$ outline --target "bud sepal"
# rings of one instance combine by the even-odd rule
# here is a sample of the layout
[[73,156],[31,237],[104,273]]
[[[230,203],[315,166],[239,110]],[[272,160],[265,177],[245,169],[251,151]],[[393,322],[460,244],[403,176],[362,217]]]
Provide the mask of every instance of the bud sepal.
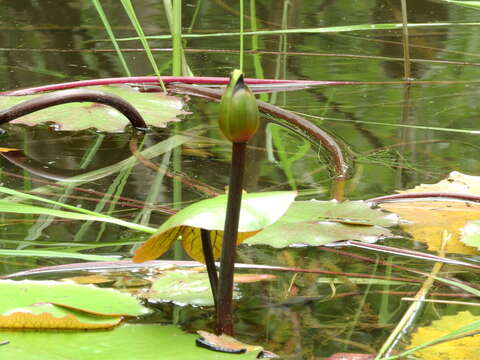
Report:
[[224,136],[232,142],[237,143],[247,142],[256,132],[259,126],[259,112],[257,103],[255,97],[244,81],[242,72],[239,70],[234,70],[231,75],[231,79],[223,96],[220,104],[219,121],[219,126]]

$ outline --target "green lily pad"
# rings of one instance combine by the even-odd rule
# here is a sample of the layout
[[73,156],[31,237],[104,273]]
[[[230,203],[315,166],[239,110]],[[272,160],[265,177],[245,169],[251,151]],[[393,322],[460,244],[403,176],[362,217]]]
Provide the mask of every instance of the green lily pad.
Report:
[[279,220],[244,242],[250,245],[268,245],[278,248],[300,245],[307,245],[318,246],[342,240],[357,240],[369,242],[374,242],[381,238],[393,236],[391,232],[383,226],[397,225],[399,220],[396,215],[379,210],[372,209],[369,204],[361,201],[347,201],[343,202],[329,201],[298,201],[293,203],[287,211]]
[[2,328],[29,329],[102,329],[114,327],[119,324],[122,319],[120,316],[114,317],[99,316],[66,308],[48,303],[41,303],[13,309],[8,312],[0,316],[0,325]]
[[181,306],[187,305],[202,306],[214,306],[214,301],[208,277],[206,273],[201,273],[193,271],[176,270],[166,272],[165,274],[154,281],[149,291],[141,295],[142,298],[146,298],[163,302],[172,302]]
[[476,220],[472,221],[469,221],[461,230],[461,241],[467,245],[470,246],[480,249],[480,220]]
[[[181,306],[189,305],[198,306],[214,306],[214,301],[207,273],[185,270],[172,270],[166,272],[154,281],[150,290],[141,295],[142,298],[146,298],[151,301],[172,302]],[[239,298],[239,294],[234,291],[234,298]]]
[[[178,212],[161,225],[157,233],[150,238],[137,250],[133,259],[136,263],[158,258],[170,248],[176,239],[181,236],[184,249],[193,259],[203,262],[203,258],[200,229],[210,230],[210,237],[215,258],[220,256],[223,237],[223,230],[225,222],[227,195],[221,195],[216,197],[200,201]],[[240,243],[260,230],[278,220],[287,210],[297,194],[295,191],[284,191],[280,192],[271,192],[243,194],[239,224],[239,234],[236,243]]]
[[[10,123],[22,124],[32,126],[48,122],[56,123],[55,129],[66,131],[76,131],[91,128],[106,132],[122,132],[129,123],[125,116],[110,106],[94,103],[82,102],[58,105],[29,114],[14,120]],[[104,91],[119,96],[133,105],[139,112],[149,126],[164,127],[171,121],[179,121],[178,116],[187,113],[183,110],[184,104],[180,97],[168,96],[161,93],[142,93],[126,86],[94,86],[87,89]],[[37,97],[42,95],[30,95],[28,96],[0,96],[0,108],[4,109],[24,101]]]
[[[2,280],[0,284],[0,327],[41,328],[65,328],[68,319],[62,319],[66,316],[74,317],[78,314],[83,313],[97,316],[118,318],[122,316],[137,316],[148,313],[148,309],[139,304],[138,300],[132,296],[112,289],[104,289],[89,285],[80,285],[68,282],[46,281],[34,281],[26,280],[22,281]],[[59,319],[56,324],[51,324],[55,319]],[[39,306],[40,305],[51,304],[56,306]],[[82,320],[77,317],[78,322]],[[78,327],[78,323],[74,327]]]
[[0,359],[5,360],[36,360],[40,359],[57,360],[78,360],[82,359],[95,360],[113,359],[118,360],[130,360],[134,359],[143,360],[175,359],[190,360],[226,360],[230,359],[245,360],[254,360],[262,349],[261,346],[243,354],[230,354],[212,351],[195,345],[196,335],[184,333],[175,326],[153,325],[138,325],[126,324],[109,331],[83,332],[79,331],[59,332],[24,332],[0,331],[0,342],[9,341],[6,345],[0,346]]

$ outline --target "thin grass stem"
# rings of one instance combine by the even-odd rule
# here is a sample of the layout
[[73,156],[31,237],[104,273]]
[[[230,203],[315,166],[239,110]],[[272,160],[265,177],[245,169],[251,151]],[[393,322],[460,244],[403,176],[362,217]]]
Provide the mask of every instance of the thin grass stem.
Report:
[[240,0],[240,53],[239,68],[243,73],[244,53],[244,34],[243,36],[244,30],[244,1]]
[[91,0],[99,16],[108,35],[114,47],[120,62],[126,75],[131,77],[131,73],[120,48],[111,27],[107,17],[103,10],[103,9],[99,0]]
[[131,0],[120,0],[126,12],[129,17],[131,22],[137,33],[138,37],[142,44],[144,48],[150,63],[155,73],[164,92],[166,92],[166,88],[161,78],[160,72],[154,58],[146,37],[144,33],[140,23],[136,15],[135,11],[131,2]]
[[408,22],[407,11],[407,7],[406,0],[401,0],[402,16],[402,30],[403,44],[404,66],[404,79],[406,80],[411,78],[411,66],[410,62],[409,43]]

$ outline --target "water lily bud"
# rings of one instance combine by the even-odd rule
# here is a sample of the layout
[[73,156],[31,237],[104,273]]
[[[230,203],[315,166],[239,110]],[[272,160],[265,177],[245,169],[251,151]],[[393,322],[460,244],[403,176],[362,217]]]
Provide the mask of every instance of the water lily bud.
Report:
[[231,75],[230,82],[223,96],[220,104],[219,125],[221,130],[227,139],[235,143],[247,142],[256,132],[259,126],[259,112],[256,100],[253,94],[244,82],[241,70],[234,70]]

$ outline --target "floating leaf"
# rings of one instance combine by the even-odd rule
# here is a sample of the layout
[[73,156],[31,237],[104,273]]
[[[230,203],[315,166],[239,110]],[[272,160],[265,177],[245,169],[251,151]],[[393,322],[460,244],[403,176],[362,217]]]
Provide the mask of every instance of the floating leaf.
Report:
[[349,353],[336,353],[327,358],[323,359],[326,360],[374,360],[375,358],[375,354],[369,354]]
[[[178,238],[182,237],[182,244],[187,253],[195,260],[203,262],[200,228],[210,230],[210,236],[215,259],[220,256],[223,237],[223,229],[225,221],[227,198],[226,194],[200,201],[182,210],[170,218],[159,228],[157,233],[147,240],[136,252],[133,259],[137,263],[157,258],[166,252]],[[242,199],[241,211],[239,223],[239,234],[236,243],[240,243],[260,230],[273,223],[285,213],[296,196],[296,192],[291,191],[287,192],[270,192],[245,194]]]
[[[142,294],[140,296],[154,301],[171,302],[181,306],[187,305],[202,306],[213,306],[214,302],[210,285],[207,273],[190,270],[172,270],[161,273],[161,276],[155,279],[149,291]],[[249,283],[273,279],[276,276],[268,274],[236,274],[234,277],[234,282],[239,283]],[[241,295],[235,291],[234,296],[238,299]]]
[[119,316],[113,317],[98,316],[46,303],[40,303],[29,306],[17,308],[5,313],[0,316],[0,327],[5,328],[30,329],[96,329],[109,328],[118,325],[123,318]]
[[142,297],[163,302],[172,302],[181,306],[189,305],[200,306],[213,306],[214,302],[207,273],[200,273],[192,271],[175,270],[177,271],[169,271],[159,278],[155,280],[150,290],[140,296]]
[[[220,335],[216,335],[205,331],[196,331],[200,336],[202,347],[206,347],[213,350],[221,352],[230,353],[242,354],[248,351],[250,352],[261,351],[262,349],[260,346],[245,344],[230,336],[224,334]],[[199,342],[197,339],[197,345]]]
[[[480,205],[471,203],[455,201],[424,201],[395,202],[382,204],[381,207],[387,210],[397,214],[410,222],[402,225],[402,229],[411,234],[414,240],[426,243],[430,251],[436,251],[440,250],[443,240],[442,234],[445,230],[452,235],[445,248],[446,253],[469,254],[477,254],[476,250],[467,246],[460,241],[461,229],[466,225],[468,221],[480,219]],[[457,172],[451,172],[448,178],[434,184],[423,184],[411,189],[399,192],[402,193],[444,192],[455,193],[480,194],[480,177],[467,175]]]
[[434,192],[452,192],[457,193],[480,194],[480,176],[475,176],[467,175],[456,171],[452,171],[447,178],[433,184],[424,184],[418,185],[411,189],[399,191],[397,192],[404,194],[411,193]]
[[66,281],[72,281],[78,284],[96,284],[109,283],[114,282],[114,279],[110,278],[111,277],[105,275],[95,274],[96,275],[92,275],[76,276],[63,279],[61,280]]
[[[440,340],[438,344],[419,350],[414,353],[416,358],[427,360],[456,360],[473,359],[477,358],[480,340],[480,334],[472,336],[474,332],[480,331],[480,317],[474,316],[469,311],[464,311],[452,316],[444,316],[439,320],[433,321],[430,326],[419,328],[412,336],[410,347],[413,348],[430,342],[431,343],[435,340]],[[468,335],[470,336],[460,337],[463,335]]]
[[[45,281],[25,281],[1,280],[0,285],[0,327],[43,328],[64,328],[69,324],[77,329],[86,315],[91,315],[87,323],[93,323],[92,315],[118,318],[122,316],[137,316],[147,313],[148,309],[140,305],[133,296],[110,289],[103,289],[90,285],[86,286],[67,282]],[[83,328],[104,327],[85,324]],[[37,307],[38,304],[57,305],[53,306]],[[76,316],[79,322],[74,322],[70,317]],[[68,316],[67,320],[62,318]],[[59,320],[54,323],[55,318]]]
[[271,274],[235,274],[234,277],[234,282],[239,283],[252,283],[260,281],[266,281],[273,280],[277,278],[275,275]]
[[433,201],[429,202],[421,201],[414,201],[416,202],[389,203],[382,204],[381,207],[397,214],[409,222],[401,226],[403,230],[411,234],[414,240],[425,243],[430,251],[436,252],[441,249],[443,241],[443,232],[446,231],[452,235],[445,248],[445,252],[449,253],[466,254],[476,254],[477,252],[474,248],[468,247],[459,241],[460,237],[460,231],[466,224],[470,220],[475,220],[480,218],[480,205],[457,202]]
[[480,250],[480,220],[473,220],[475,221],[470,221],[462,228],[461,235],[461,241],[467,245],[470,246],[475,247]]
[[381,238],[393,236],[391,232],[383,227],[398,224],[398,216],[370,208],[370,204],[360,201],[348,201],[344,202],[328,201],[297,201],[292,204],[285,214],[279,220],[248,240],[244,243],[251,245],[268,245],[278,248],[282,248],[294,245],[310,245],[317,246],[341,240],[358,240],[370,242],[374,242]]
[[[80,102],[57,105],[16,119],[10,122],[32,126],[48,122],[55,122],[57,130],[70,131],[75,131],[93,128],[107,132],[122,132],[129,123],[128,119],[112,107],[95,103]],[[148,125],[158,127],[165,127],[168,121],[179,121],[176,116],[187,113],[182,109],[184,105],[180,97],[168,96],[161,93],[142,93],[126,86],[95,86],[88,89],[104,91],[119,96],[134,106],[142,116]],[[42,95],[30,95],[28,96],[0,96],[0,108],[4,109],[24,101],[37,97]]]
[[9,340],[8,344],[0,346],[0,360],[30,360],[47,359],[51,360],[72,359],[105,360],[105,359],[126,360],[138,359],[145,360],[171,359],[194,360],[226,360],[230,359],[241,360],[255,360],[262,349],[258,346],[252,351],[248,351],[244,354],[231,354],[216,352],[195,345],[196,335],[183,333],[178,327],[171,325],[167,326],[159,325],[138,325],[126,324],[116,328],[112,331],[94,332],[75,331],[63,332],[26,332],[0,331],[0,340]]

